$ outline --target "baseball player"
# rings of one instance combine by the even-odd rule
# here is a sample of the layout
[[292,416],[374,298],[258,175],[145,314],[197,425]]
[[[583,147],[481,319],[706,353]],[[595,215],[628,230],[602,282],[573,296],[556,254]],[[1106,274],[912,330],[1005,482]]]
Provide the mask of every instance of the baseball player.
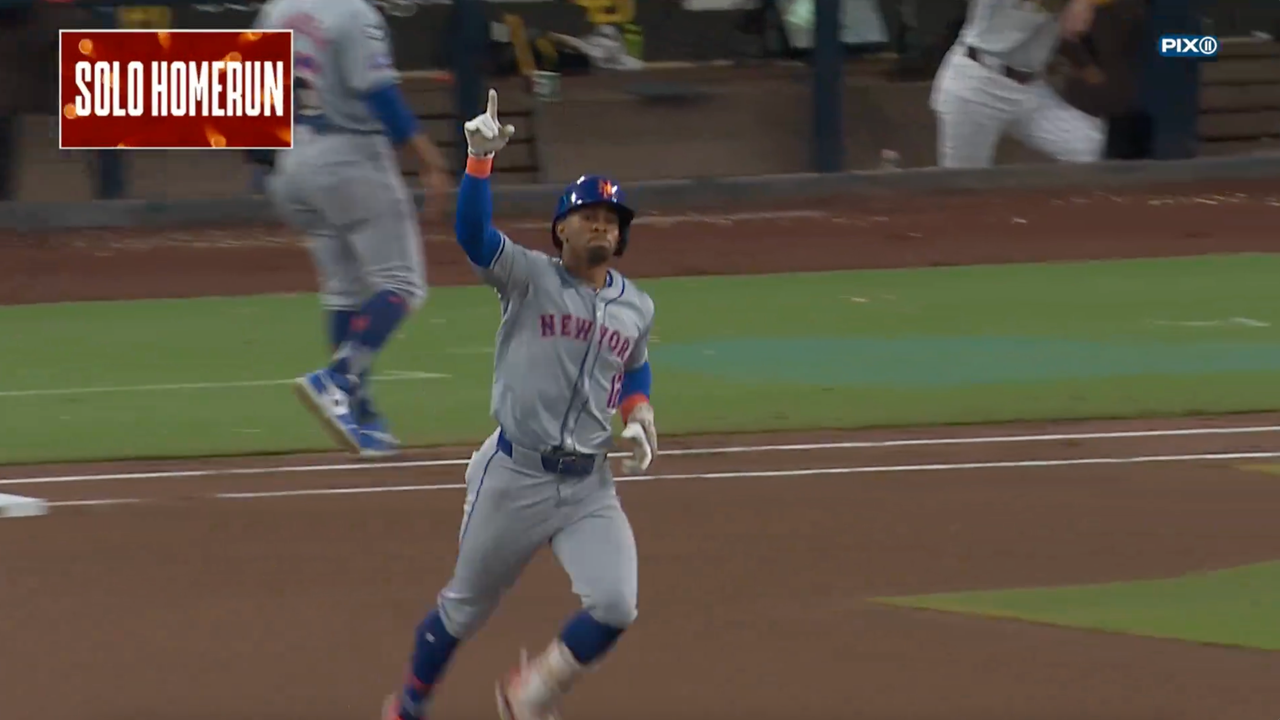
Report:
[[531,661],[522,654],[518,665],[495,686],[498,711],[503,720],[548,720],[555,717],[557,703],[589,667],[597,665],[637,616],[637,554],[633,532],[619,501],[606,455],[611,446],[611,418],[619,411],[624,425],[622,436],[635,444],[622,466],[626,473],[642,472],[658,451],[647,348],[654,317],[653,300],[609,264],[626,250],[632,215],[617,184],[600,176],[582,176],[565,190],[550,227],[558,258],[516,244],[492,226],[489,180],[494,154],[508,142],[515,128],[498,123],[496,92],[490,89],[487,112],[463,124],[470,157],[458,192],[456,238],[481,278],[497,291],[502,316],[497,330],[491,412],[498,427],[472,456],[465,475],[467,488],[454,573],[415,632],[410,671],[402,692],[385,699],[383,720],[421,720],[433,690],[457,646],[479,630],[537,551],[549,544],[583,605],[545,650]]
[[1066,103],[1045,80],[1044,72],[1055,53],[1061,37],[1077,38],[1091,27],[1095,7],[1110,0],[971,0],[964,26],[940,66],[932,87],[930,106],[937,117],[937,164],[943,167],[987,167],[992,164],[999,139],[1007,130],[1026,144],[1058,160],[1068,162],[1091,162],[1101,159],[1106,133],[1104,122]]
[[443,155],[418,129],[400,91],[385,19],[368,0],[267,0],[255,21],[256,28],[294,30],[294,67],[295,132],[293,149],[277,153],[265,185],[268,197],[285,220],[306,235],[318,275],[322,305],[328,315],[333,353],[329,366],[296,379],[295,392],[340,445],[365,457],[394,454],[399,444],[371,402],[368,379],[372,363],[406,315],[423,303],[427,293],[423,252],[415,207],[399,167],[395,146],[410,145],[426,170],[425,177],[436,194],[452,185]]

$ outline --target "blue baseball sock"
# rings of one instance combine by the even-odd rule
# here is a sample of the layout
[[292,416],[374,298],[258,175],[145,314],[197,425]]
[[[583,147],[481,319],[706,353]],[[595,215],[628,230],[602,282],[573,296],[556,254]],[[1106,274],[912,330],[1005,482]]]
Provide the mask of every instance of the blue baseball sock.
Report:
[[[353,323],[359,315],[359,311],[347,309],[330,310],[329,323],[331,350],[335,353],[342,347],[352,332]],[[367,393],[367,371],[359,376],[361,391],[355,400],[355,413],[357,421],[362,423],[370,421],[376,416]]]
[[437,609],[432,609],[416,629],[410,676],[406,681],[400,700],[400,717],[404,720],[418,720],[424,717],[424,711],[434,685],[443,672],[459,643],[446,629]]
[[585,667],[601,657],[610,650],[624,631],[624,629],[613,627],[600,622],[583,610],[570,619],[561,632],[560,639],[579,664]]
[[[338,374],[356,377],[361,384],[365,382],[373,361],[394,331],[408,314],[409,307],[404,297],[392,290],[382,290],[371,297],[351,320],[343,342],[338,346],[330,369]],[[374,419],[372,409],[364,393],[360,393],[356,411],[358,421],[365,422]]]
[[377,293],[366,302],[352,321],[345,340],[336,353],[331,368],[335,372],[346,375],[360,376],[368,370],[374,358],[407,314],[408,306],[404,298],[394,291],[384,290]]
[[343,309],[329,310],[329,329],[331,350],[335,351],[346,341],[354,319],[358,314],[357,310]]

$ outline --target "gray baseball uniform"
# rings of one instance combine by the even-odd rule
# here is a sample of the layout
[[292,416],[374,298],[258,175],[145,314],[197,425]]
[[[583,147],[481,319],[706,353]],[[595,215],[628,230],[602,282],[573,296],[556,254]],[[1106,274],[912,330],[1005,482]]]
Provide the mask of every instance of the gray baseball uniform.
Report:
[[306,234],[319,277],[321,301],[326,310],[357,310],[375,291],[396,290],[416,307],[426,299],[425,264],[416,210],[400,169],[398,159],[379,119],[369,110],[364,97],[371,91],[398,81],[385,19],[367,0],[267,0],[255,21],[255,28],[294,30],[295,147],[277,154],[275,169],[267,179],[267,194],[286,221]]
[[[466,472],[467,491],[454,576],[438,596],[440,615],[448,631],[460,640],[479,629],[538,549],[549,543],[586,609],[598,622],[626,628],[636,617],[637,559],[634,537],[619,500],[605,453],[611,448],[611,419],[619,403],[624,371],[640,367],[647,359],[647,341],[655,314],[652,299],[618,272],[611,270],[605,287],[597,291],[568,274],[558,259],[517,245],[505,237],[490,267],[477,269],[483,280],[497,290],[503,315],[497,332],[491,411],[499,427],[472,457]],[[578,473],[553,472],[560,463],[590,468]],[[561,460],[555,452],[586,454]]]

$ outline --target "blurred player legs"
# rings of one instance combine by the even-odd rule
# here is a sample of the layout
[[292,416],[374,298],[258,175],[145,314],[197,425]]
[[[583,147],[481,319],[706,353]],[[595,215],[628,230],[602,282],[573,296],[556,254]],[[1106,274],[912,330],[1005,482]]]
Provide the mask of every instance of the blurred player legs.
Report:
[[1016,120],[1011,128],[1012,133],[1025,144],[1041,151],[1059,161],[1074,163],[1086,163],[1103,160],[1107,137],[1107,124],[1105,120],[1094,117],[1070,105],[1043,80],[1034,83],[1024,111]]
[[[313,401],[349,403],[349,410],[324,419],[336,441],[365,456],[391,455],[398,444],[375,409],[369,395],[368,374],[377,355],[403,318],[426,300],[425,264],[415,207],[401,178],[395,154],[384,137],[371,135],[336,134],[330,137],[309,137],[290,151],[281,153],[267,183],[267,196],[289,224],[306,234],[318,277],[321,305],[328,312],[333,359],[329,367],[308,376]],[[297,133],[311,135],[314,131],[300,126]]]
[[990,67],[974,59],[963,44],[956,43],[943,61],[932,88],[930,102],[937,119],[937,164],[942,167],[961,168],[991,167],[1000,137],[1007,131],[1029,146],[1064,162],[1089,162],[1101,159],[1106,139],[1105,122],[1069,105],[1040,78],[1021,81],[1004,75],[1004,68],[993,60]]

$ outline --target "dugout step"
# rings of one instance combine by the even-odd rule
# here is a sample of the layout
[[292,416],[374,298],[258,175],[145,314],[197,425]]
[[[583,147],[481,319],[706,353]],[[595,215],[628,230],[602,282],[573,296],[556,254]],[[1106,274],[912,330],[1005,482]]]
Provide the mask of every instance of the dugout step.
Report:
[[1273,83],[1280,79],[1280,56],[1262,55],[1258,56],[1228,57],[1221,56],[1214,60],[1204,62],[1201,67],[1202,84],[1207,85],[1227,84],[1232,85],[1267,84]]
[[1201,112],[1209,113],[1252,112],[1263,110],[1280,110],[1280,77],[1276,82],[1269,84],[1247,85],[1206,85],[1201,88],[1200,105]]
[[1261,152],[1274,147],[1274,140],[1280,137],[1280,44],[1268,38],[1223,38],[1217,57],[1201,65],[1200,112],[1197,120],[1201,154],[1216,155]]
[[1220,39],[1220,44],[1216,59],[1220,61],[1226,59],[1269,57],[1280,57],[1280,43],[1268,38],[1250,37],[1224,37]]
[[1246,140],[1211,141],[1201,141],[1198,154],[1205,157],[1219,157],[1257,155],[1274,155],[1280,152],[1280,137],[1273,138],[1258,138]]
[[1202,114],[1198,119],[1198,130],[1200,139],[1210,141],[1240,140],[1267,137],[1280,137],[1280,110]]

